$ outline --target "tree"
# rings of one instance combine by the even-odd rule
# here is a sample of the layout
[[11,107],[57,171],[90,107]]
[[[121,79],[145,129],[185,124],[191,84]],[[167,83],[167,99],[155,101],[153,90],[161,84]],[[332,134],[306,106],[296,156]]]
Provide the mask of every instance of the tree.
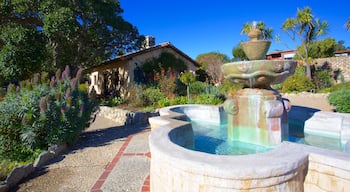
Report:
[[236,45],[237,46],[232,49],[232,54],[235,59],[238,58],[236,59],[242,60],[246,60],[248,59],[242,48],[241,43],[240,43]]
[[309,62],[309,48],[313,41],[318,37],[326,33],[328,26],[327,22],[323,21],[322,22],[319,18],[315,18],[312,13],[310,7],[306,7],[303,9],[297,9],[297,16],[294,18],[289,18],[283,23],[282,28],[293,41],[297,44],[299,40],[303,49],[304,49],[305,55],[297,55],[305,61],[306,69],[306,73],[307,77],[311,79],[311,70]]
[[338,40],[336,47],[335,46],[335,51],[344,50],[348,49],[344,46],[345,42],[344,40],[340,40],[339,42]]
[[180,81],[186,85],[187,87],[187,93],[188,103],[190,100],[190,92],[189,88],[191,83],[194,83],[196,80],[195,76],[192,72],[188,71],[185,72],[180,75]]
[[[144,39],[138,32],[137,28],[122,18],[121,15],[123,11],[120,6],[119,1],[91,0],[79,1],[67,0],[53,1],[49,0],[33,1],[15,0],[17,1],[4,1],[0,2],[0,30],[10,30],[17,31],[24,28],[35,31],[36,38],[44,40],[45,46],[40,43],[32,43],[31,46],[35,49],[45,48],[46,53],[41,67],[45,70],[54,70],[54,68],[64,68],[64,66],[69,65],[74,67],[79,66],[85,67],[95,65],[121,52],[128,52],[138,49]],[[16,48],[20,49],[19,46],[13,47],[3,50],[7,43],[2,37],[0,40],[0,48],[4,55],[10,55]],[[19,55],[13,55],[10,63],[20,70],[20,65],[32,65],[32,62],[24,63],[20,63]],[[32,40],[30,33],[24,33],[27,37],[23,37],[23,44],[30,44]],[[35,61],[38,57],[36,53],[29,57],[29,61]]]
[[346,25],[347,31],[350,31],[350,17],[349,17],[347,22]]
[[[262,33],[262,37],[260,37],[264,40],[270,40],[272,39],[273,29],[271,28],[266,27],[265,23],[262,21],[258,21],[260,22],[252,22],[254,23],[249,22],[245,23],[242,27],[241,34],[248,34],[251,30],[254,27],[255,27],[261,31]],[[257,25],[255,26],[253,25]]]
[[197,56],[196,61],[204,67],[204,69],[210,78],[209,80],[214,84],[221,84],[223,80],[223,77],[221,69],[221,65],[230,61],[230,59],[224,54],[223,54],[216,52],[209,52],[211,53],[202,54]]
[[2,45],[0,49],[0,76],[7,80],[16,79],[20,79],[20,80],[29,78],[35,73],[39,72],[45,56],[45,41],[42,36],[41,32],[38,31],[31,27],[13,26],[10,25],[5,27],[1,28],[0,38],[0,42],[2,42]]
[[[336,50],[336,48],[340,46],[336,43],[335,39],[331,38],[327,38],[322,40],[312,42],[309,46],[308,49],[308,54],[309,60],[320,58],[333,57]],[[305,57],[305,52],[303,46],[299,46],[297,49],[297,53],[299,53],[295,55],[295,59],[299,60]],[[299,56],[301,55],[302,57]]]

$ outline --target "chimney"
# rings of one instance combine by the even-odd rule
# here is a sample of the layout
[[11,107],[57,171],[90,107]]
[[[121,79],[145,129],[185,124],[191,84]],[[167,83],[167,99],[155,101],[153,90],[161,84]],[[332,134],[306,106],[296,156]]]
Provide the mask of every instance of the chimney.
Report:
[[145,49],[149,48],[153,46],[155,46],[155,37],[153,36],[145,36],[145,41],[143,47],[143,49]]

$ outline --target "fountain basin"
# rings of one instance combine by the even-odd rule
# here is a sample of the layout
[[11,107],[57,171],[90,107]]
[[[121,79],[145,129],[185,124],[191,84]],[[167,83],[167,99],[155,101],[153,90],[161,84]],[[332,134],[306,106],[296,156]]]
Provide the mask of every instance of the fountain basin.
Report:
[[242,42],[241,45],[244,52],[249,59],[250,60],[258,60],[265,59],[266,55],[267,52],[271,44],[271,42],[266,40],[256,40],[254,41]]
[[[215,155],[191,150],[184,148],[193,144],[193,140],[191,124],[184,120],[193,118],[199,120],[214,122],[223,120],[224,116],[219,113],[222,112],[222,107],[202,105],[181,105],[164,108],[159,111],[161,116],[150,118],[149,120],[152,130],[149,141],[152,156],[151,161],[151,192],[164,191],[238,191],[242,190],[263,191],[310,191],[321,188],[339,191],[346,191],[350,185],[350,155],[345,153],[334,151],[298,144],[287,142],[283,142],[271,151],[257,154],[236,156]],[[339,178],[336,186],[332,185],[332,180]],[[320,165],[323,169],[317,169]],[[323,186],[329,184],[328,188]]]
[[255,60],[253,61],[241,61],[229,63],[222,65],[222,71],[225,78],[233,82],[242,84],[246,87],[255,88],[267,88],[272,84],[276,84],[281,83],[289,76],[293,74],[297,65],[297,61],[281,60]]

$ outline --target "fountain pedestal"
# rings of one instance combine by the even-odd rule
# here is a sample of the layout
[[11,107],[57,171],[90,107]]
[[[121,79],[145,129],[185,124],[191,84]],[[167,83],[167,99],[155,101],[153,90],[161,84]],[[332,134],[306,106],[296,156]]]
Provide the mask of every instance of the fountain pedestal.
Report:
[[283,138],[283,135],[288,135],[288,123],[285,105],[289,106],[287,101],[283,102],[281,96],[277,91],[265,89],[247,88],[240,90],[235,94],[233,98],[227,100],[224,106],[225,110],[228,114],[228,139],[233,140],[267,146],[273,146],[279,144],[283,140],[288,138]]

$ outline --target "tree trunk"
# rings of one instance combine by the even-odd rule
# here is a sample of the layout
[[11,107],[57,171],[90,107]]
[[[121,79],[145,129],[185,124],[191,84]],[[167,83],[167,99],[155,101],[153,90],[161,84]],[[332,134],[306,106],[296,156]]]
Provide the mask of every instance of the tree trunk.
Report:
[[188,104],[190,103],[190,92],[189,88],[190,84],[188,84],[187,87],[187,92]]
[[310,65],[308,61],[305,62],[306,68],[306,76],[310,79],[312,79],[311,69]]
[[304,47],[303,45],[305,53],[305,57],[304,61],[305,59],[306,71],[306,76],[310,79],[312,78],[311,73],[311,69],[310,65],[308,61],[308,47],[306,43],[304,43]]

